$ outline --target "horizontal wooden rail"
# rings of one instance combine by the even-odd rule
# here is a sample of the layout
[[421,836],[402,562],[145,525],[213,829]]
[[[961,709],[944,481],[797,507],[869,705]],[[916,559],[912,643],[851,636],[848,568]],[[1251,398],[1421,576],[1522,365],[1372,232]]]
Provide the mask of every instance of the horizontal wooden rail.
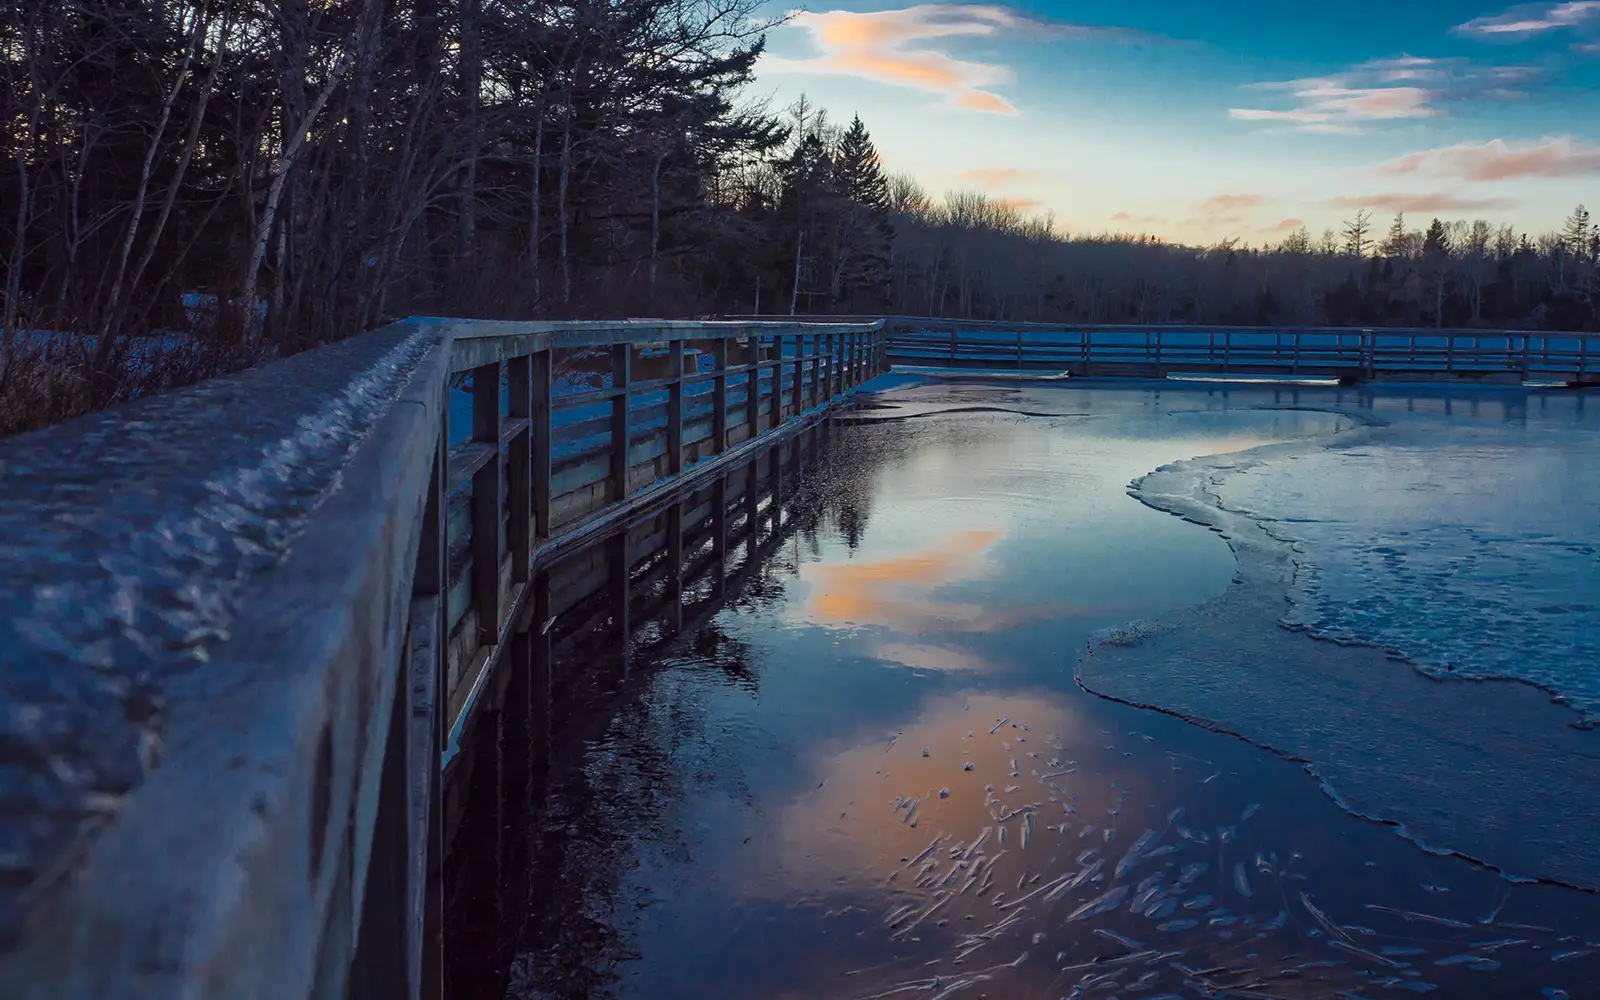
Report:
[[1456,380],[1551,381],[1580,385],[1600,384],[1600,334],[1579,332],[1427,329],[1277,328],[1204,326],[1056,326],[893,319],[887,345],[890,361],[901,366],[1046,370],[1081,376],[1241,375],[1386,380]]

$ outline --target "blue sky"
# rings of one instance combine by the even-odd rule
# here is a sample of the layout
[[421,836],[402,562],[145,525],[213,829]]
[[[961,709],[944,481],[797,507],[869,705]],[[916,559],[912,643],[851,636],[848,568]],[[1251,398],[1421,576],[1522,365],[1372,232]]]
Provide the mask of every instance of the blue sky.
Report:
[[1138,5],[1102,0],[1059,0],[1038,3],[906,4],[861,3],[771,8],[770,14],[795,13],[769,36],[769,53],[757,68],[758,90],[785,104],[803,92],[841,121],[860,113],[891,170],[912,172],[933,193],[978,187],[1034,211],[1054,211],[1059,228],[1072,232],[1137,231],[1196,243],[1234,236],[1259,245],[1303,223],[1316,235],[1367,207],[1381,228],[1400,209],[1420,228],[1430,218],[1488,218],[1534,234],[1555,228],[1579,201],[1600,211],[1600,0],[1520,4],[1343,0],[1339,3],[1157,0]]

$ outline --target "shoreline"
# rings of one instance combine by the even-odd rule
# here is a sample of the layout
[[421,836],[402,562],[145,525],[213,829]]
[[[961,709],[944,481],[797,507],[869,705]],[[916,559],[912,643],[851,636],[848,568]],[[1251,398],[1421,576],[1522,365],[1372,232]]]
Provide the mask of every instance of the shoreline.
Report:
[[[1590,720],[1541,685],[1518,678],[1435,675],[1378,643],[1332,640],[1282,622],[1301,564],[1293,543],[1272,535],[1263,522],[1227,508],[1208,489],[1207,475],[1313,446],[1360,443],[1388,422],[1369,414],[1301,405],[1350,418],[1358,426],[1335,435],[1174,462],[1134,481],[1128,494],[1145,505],[1215,531],[1229,543],[1238,572],[1221,595],[1153,622],[1132,623],[1092,640],[1073,671],[1076,684],[1093,695],[1170,715],[1230,735],[1302,765],[1340,809],[1355,817],[1386,825],[1426,852],[1457,856],[1515,881],[1540,881],[1600,893],[1600,843],[1581,843],[1581,831],[1600,829],[1600,777],[1600,740]],[[1474,807],[1489,785],[1500,805],[1491,817]],[[1294,674],[1284,675],[1279,664],[1293,664]],[[1446,690],[1449,681],[1473,682]]]

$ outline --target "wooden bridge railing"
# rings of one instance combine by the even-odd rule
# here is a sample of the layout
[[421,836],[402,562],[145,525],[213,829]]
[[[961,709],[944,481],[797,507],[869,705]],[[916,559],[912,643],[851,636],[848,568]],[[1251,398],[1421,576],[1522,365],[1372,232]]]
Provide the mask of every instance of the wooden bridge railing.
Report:
[[1581,385],[1600,384],[1600,333],[1475,329],[1053,324],[895,316],[885,318],[891,363],[904,366],[1052,371],[1081,376],[1249,375],[1254,376],[1327,377],[1360,380],[1433,380],[1550,381]]
[[[550,609],[529,583],[542,565],[625,520],[630,510],[697,485],[789,428],[802,428],[887,365],[882,324],[677,322],[499,323],[414,319],[253,370],[0,442],[0,543],[8,568],[0,583],[0,694],[10,706],[11,771],[1,774],[0,996],[30,999],[430,997],[437,993],[442,789],[454,739],[500,661],[522,657]],[[561,381],[562,358],[596,361],[609,355],[595,388]]]

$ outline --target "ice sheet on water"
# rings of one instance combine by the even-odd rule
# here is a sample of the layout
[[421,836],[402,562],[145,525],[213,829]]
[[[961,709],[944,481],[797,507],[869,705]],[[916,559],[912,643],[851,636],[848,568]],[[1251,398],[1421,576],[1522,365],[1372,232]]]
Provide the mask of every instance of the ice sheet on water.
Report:
[[1285,622],[1325,639],[1376,644],[1408,656],[1425,672],[1476,678],[1508,678],[1531,682],[1561,695],[1590,720],[1600,718],[1600,433],[1599,411],[1586,421],[1492,422],[1459,417],[1398,417],[1361,446],[1322,448],[1212,476],[1211,490],[1228,506],[1264,522],[1271,534],[1294,544],[1301,561]]

